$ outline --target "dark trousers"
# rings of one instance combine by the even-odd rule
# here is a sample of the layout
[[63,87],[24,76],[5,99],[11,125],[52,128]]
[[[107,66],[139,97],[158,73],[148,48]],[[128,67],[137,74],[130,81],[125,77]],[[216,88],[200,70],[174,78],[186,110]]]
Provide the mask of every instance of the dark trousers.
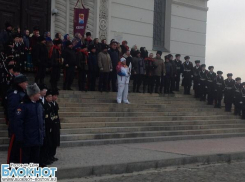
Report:
[[139,92],[140,87],[142,83],[144,76],[145,75],[140,74],[136,74],[134,77],[133,88],[133,92],[136,92],[134,91]]
[[144,94],[146,91],[146,87],[148,87],[148,93],[152,93],[153,92],[154,82],[154,77],[152,76],[146,76],[144,77],[143,86],[143,90]]
[[175,78],[174,79],[174,83],[175,89],[173,90],[178,91],[179,91],[180,79],[180,74],[177,74]]
[[73,82],[75,75],[75,67],[73,66],[69,66],[71,67],[66,67],[65,69],[66,73],[64,85],[64,90],[71,89],[71,86]]
[[90,82],[89,80],[90,87],[89,85],[90,92],[91,91],[95,91],[96,79],[96,72],[90,72],[89,77]]
[[233,103],[225,103],[225,111],[230,112],[231,112],[232,104]]
[[79,70],[78,75],[78,82],[79,90],[81,91],[88,90],[87,85],[87,71],[83,70]]
[[111,85],[111,87],[110,86],[109,89],[110,91],[110,88],[112,88],[113,93],[114,92],[117,92],[117,72],[116,67],[115,70],[114,68],[112,72],[110,72],[109,78]]
[[43,144],[40,148],[40,156],[39,160],[41,164],[45,164],[50,158],[50,150],[52,145],[51,143],[51,139],[49,133],[48,136],[46,132],[46,135],[44,139]]
[[170,76],[168,75],[167,74],[164,78],[164,93],[170,93],[171,91],[171,86],[172,80]]
[[[154,76],[155,92],[156,93],[162,92],[162,87],[161,80],[161,76]],[[159,92],[159,88],[160,86],[160,90]]]
[[34,146],[30,147],[22,147],[22,163],[39,163],[40,151],[40,146]]
[[99,84],[99,90],[102,91],[110,91],[108,90],[109,76],[109,72],[102,72],[100,73]]
[[10,163],[21,163],[22,161],[21,162],[21,157],[20,155],[22,150],[18,144],[17,143],[15,139],[15,135],[12,135],[10,141],[8,152],[8,157],[7,161],[8,165]]
[[191,86],[190,85],[186,85],[185,87],[184,85],[184,94],[190,94],[190,90]]
[[245,106],[243,106],[242,111],[242,119],[245,119]]
[[199,92],[200,96],[199,94],[200,100],[201,101],[206,101],[206,86],[205,81],[200,81],[200,87]]
[[240,103],[236,102],[235,102],[234,106],[235,104],[234,113],[236,115],[241,115],[241,113],[242,107]]
[[51,86],[53,90],[56,89],[57,89],[58,82],[60,78],[60,67],[53,67],[51,71],[50,78],[50,80]]
[[37,67],[36,77],[35,78],[35,82],[38,83],[43,84],[44,82],[45,75],[46,71],[46,67],[42,66],[38,66],[40,67]]
[[170,76],[170,87],[169,91],[172,92],[175,90],[175,79],[173,75],[171,78]]

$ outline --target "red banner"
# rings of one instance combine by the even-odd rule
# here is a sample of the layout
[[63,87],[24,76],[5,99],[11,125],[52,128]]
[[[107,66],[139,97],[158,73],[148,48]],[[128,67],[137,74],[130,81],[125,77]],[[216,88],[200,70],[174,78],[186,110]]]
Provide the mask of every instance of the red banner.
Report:
[[83,37],[84,36],[86,29],[89,13],[89,9],[85,9],[84,7],[84,9],[74,8],[74,36],[76,33],[80,33]]

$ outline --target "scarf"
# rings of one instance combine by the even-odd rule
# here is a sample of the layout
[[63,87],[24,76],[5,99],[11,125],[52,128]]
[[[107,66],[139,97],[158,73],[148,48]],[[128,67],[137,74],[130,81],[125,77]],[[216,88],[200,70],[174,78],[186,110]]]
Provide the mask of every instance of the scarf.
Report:
[[53,49],[59,50],[58,51],[61,56],[61,51],[59,47],[57,45],[53,45],[50,50],[49,53],[49,58],[51,58],[53,53]]

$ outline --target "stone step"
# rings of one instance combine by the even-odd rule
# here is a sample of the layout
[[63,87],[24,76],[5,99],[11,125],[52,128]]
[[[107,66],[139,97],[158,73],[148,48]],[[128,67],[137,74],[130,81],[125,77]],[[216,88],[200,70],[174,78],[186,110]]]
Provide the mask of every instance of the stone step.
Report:
[[61,122],[66,123],[73,123],[92,122],[124,122],[124,121],[128,122],[133,121],[131,122],[140,121],[167,121],[186,120],[209,120],[234,119],[238,119],[240,118],[232,115],[212,115],[210,116],[157,116],[131,117],[63,117],[61,118]]
[[103,139],[107,139],[124,138],[128,138],[145,137],[149,137],[168,136],[189,135],[211,134],[216,134],[235,133],[244,133],[245,135],[245,128],[227,128],[223,129],[209,129],[189,130],[185,130],[165,131],[152,131],[132,132],[125,132],[111,133],[107,133],[87,134],[71,134],[61,135],[61,141],[69,141],[84,140]]
[[163,108],[174,107],[179,108],[188,107],[208,108],[213,108],[213,106],[208,105],[201,103],[191,103],[193,102],[185,103],[165,103],[147,104],[142,104],[136,103],[126,104],[108,103],[72,103],[66,102],[60,103],[59,101],[59,106],[62,107],[100,107],[120,108],[125,108],[123,107],[130,108]]
[[0,124],[0,130],[7,130],[8,128],[8,126],[4,123],[5,124]]
[[[151,131],[166,131],[185,130],[191,130],[210,129],[223,129],[240,128],[244,128],[245,130],[245,124],[221,124],[217,125],[191,125],[163,126],[156,126],[136,127],[113,127],[93,128],[83,128],[65,129],[61,129],[61,135],[78,134],[90,134],[109,133],[128,132],[132,132]],[[7,136],[7,132],[5,133],[6,135],[4,136]],[[1,130],[0,132],[0,137],[1,135]]]
[[142,112],[146,113],[155,112],[164,112],[162,111],[169,112],[173,111],[178,112],[223,112],[221,113],[225,112],[223,110],[219,110],[215,108],[198,108],[194,107],[180,108],[171,107],[163,108],[129,108],[125,106],[126,107],[119,107],[115,108],[109,107],[61,107],[59,108],[59,112]]
[[61,128],[63,129],[90,128],[94,128],[113,127],[137,127],[156,126],[172,126],[191,125],[219,125],[226,124],[232,125],[241,124],[245,124],[242,120],[238,119],[232,119],[228,120],[222,119],[224,120],[195,120],[191,121],[187,120],[179,121],[150,121],[152,122],[147,121],[143,122],[141,121],[135,122],[137,121],[131,122],[91,122],[85,123],[87,122],[81,123],[61,123]]
[[0,145],[5,144],[9,144],[9,139],[6,135],[5,137],[0,137]]
[[[142,117],[145,116],[150,117],[150,116],[154,117],[161,116],[205,116],[209,115],[209,116],[213,115],[222,114],[219,112],[59,112],[59,116],[62,118],[63,117],[134,117],[138,116]],[[231,113],[222,113],[223,116],[224,115],[228,115]]]

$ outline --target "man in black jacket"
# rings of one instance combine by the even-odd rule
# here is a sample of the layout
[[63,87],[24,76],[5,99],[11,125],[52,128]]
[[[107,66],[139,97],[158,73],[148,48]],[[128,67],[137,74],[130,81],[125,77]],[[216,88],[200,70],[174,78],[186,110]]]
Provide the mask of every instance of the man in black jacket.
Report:
[[222,71],[218,71],[217,73],[218,75],[216,76],[215,83],[215,87],[214,94],[215,104],[214,108],[221,108],[221,101],[223,97],[224,85],[224,79],[222,75],[223,73]]
[[169,62],[172,66],[172,75],[170,81],[170,92],[168,93],[173,94],[175,93],[172,91],[175,91],[175,78],[177,75],[177,67],[176,69],[177,65],[176,67],[175,62],[173,59],[173,55],[171,54],[168,55],[169,61]]
[[66,46],[67,46],[65,50],[62,52],[62,56],[64,59],[65,78],[63,90],[72,90],[71,87],[72,84],[74,79],[75,74],[75,70],[77,67],[76,54],[74,50],[72,48],[73,46],[71,42],[69,41],[67,41]]
[[115,92],[117,92],[117,84],[116,86],[117,78],[117,72],[116,68],[119,61],[119,52],[117,50],[117,42],[113,41],[112,41],[110,46],[110,50],[108,52],[111,58],[111,60],[113,68],[112,72],[110,74],[110,79],[112,87],[112,91]]
[[34,51],[34,63],[37,69],[36,77],[35,78],[35,82],[38,83],[43,84],[44,82],[45,75],[46,71],[46,69],[48,66],[48,51],[46,45],[46,41],[44,37],[43,36],[39,36],[41,37],[38,37],[38,44],[35,46]]
[[169,55],[168,55],[166,56],[165,57],[165,64],[166,74],[164,78],[164,93],[167,94],[165,93],[169,94],[173,94],[173,92],[171,90],[171,82],[173,75],[173,68],[172,64],[171,64],[169,59]]
[[207,87],[207,77],[208,71],[206,70],[206,66],[207,65],[203,64],[201,66],[201,72],[200,70],[199,75],[200,79],[199,77],[200,91],[200,101],[206,101]]
[[213,105],[214,97],[215,82],[216,74],[217,73],[213,72],[214,68],[213,66],[210,66],[208,67],[209,71],[207,74],[207,85],[208,89],[207,87],[208,101],[208,105]]
[[91,45],[89,48],[90,52],[88,57],[89,73],[89,87],[90,91],[95,91],[96,79],[99,74],[98,61],[97,50],[95,45]]
[[182,85],[183,87],[184,85],[184,94],[189,95],[190,95],[190,87],[192,86],[193,70],[193,65],[191,61],[190,63],[190,58],[189,56],[185,56],[185,62],[183,64],[183,73],[182,78],[183,76]]
[[194,82],[193,87],[193,89],[195,93],[194,92],[195,96],[193,97],[198,98],[199,98],[200,94],[199,92],[200,88],[200,84],[199,81],[200,83],[200,78],[199,73],[201,70],[200,64],[200,60],[196,60],[195,63],[196,64],[193,68],[193,84]]

